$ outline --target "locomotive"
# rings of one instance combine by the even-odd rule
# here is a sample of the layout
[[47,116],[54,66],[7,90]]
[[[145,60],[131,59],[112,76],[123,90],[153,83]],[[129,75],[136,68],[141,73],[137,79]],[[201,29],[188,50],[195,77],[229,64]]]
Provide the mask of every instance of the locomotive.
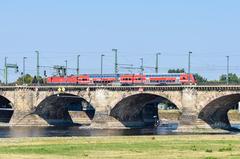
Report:
[[180,85],[197,84],[197,82],[193,74],[181,73],[168,73],[164,74],[82,74],[78,76],[73,75],[71,76],[56,76],[48,77],[47,79],[47,83],[50,84],[64,84],[85,85],[117,85],[115,84],[122,85]]

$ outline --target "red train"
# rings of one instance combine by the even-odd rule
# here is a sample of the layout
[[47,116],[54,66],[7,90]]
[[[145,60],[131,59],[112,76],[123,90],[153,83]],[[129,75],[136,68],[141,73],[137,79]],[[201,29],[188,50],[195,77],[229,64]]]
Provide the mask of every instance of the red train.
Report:
[[96,74],[85,74],[78,76],[59,77],[59,76],[48,77],[47,79],[47,83],[50,84],[68,84],[89,85],[96,85],[100,84],[111,85],[119,84],[120,85],[142,85],[140,84],[149,85],[181,85],[192,84],[196,84],[197,82],[193,74],[179,73],[170,73],[166,74],[156,74],[152,75],[132,74],[116,74],[118,75],[112,74],[102,74],[104,75]]

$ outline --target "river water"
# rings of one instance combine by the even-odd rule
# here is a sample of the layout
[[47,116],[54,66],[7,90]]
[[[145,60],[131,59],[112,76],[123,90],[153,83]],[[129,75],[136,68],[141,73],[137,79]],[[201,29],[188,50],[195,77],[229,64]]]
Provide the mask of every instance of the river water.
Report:
[[[0,138],[7,138],[28,137],[60,137],[81,136],[119,136],[140,135],[179,135],[196,134],[200,134],[198,133],[188,133],[176,132],[174,127],[169,127],[148,128],[140,129],[84,129],[77,127],[0,127]],[[216,133],[206,133],[211,135],[215,134],[218,134],[218,133],[214,132]],[[199,133],[202,134],[207,134],[205,133]],[[220,133],[219,134],[223,134],[224,133]]]
[[57,137],[78,136],[112,136],[143,135],[154,135],[173,134],[178,134],[168,129],[147,128],[145,129],[82,129],[78,127],[3,127],[1,128],[0,129],[0,138],[4,138],[23,137]]

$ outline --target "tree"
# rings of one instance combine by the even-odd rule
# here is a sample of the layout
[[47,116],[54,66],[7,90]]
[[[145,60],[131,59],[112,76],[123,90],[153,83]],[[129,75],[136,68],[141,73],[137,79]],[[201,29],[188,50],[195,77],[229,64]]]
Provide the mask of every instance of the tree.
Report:
[[[236,74],[230,73],[229,74],[228,78],[229,76],[229,83],[240,83],[240,79]],[[228,75],[224,74],[220,76],[219,81],[222,82],[226,82],[227,76]]]
[[32,82],[32,84],[43,84],[44,83],[44,79],[40,76],[38,78],[35,76],[34,75]]
[[201,84],[202,83],[206,83],[207,82],[207,78],[206,78],[202,76],[197,73],[195,73],[194,76],[197,81],[197,83]]
[[32,82],[32,84],[36,84],[37,83],[37,79],[36,76],[34,76]]
[[24,75],[26,76],[22,76],[17,79],[16,84],[21,85],[24,83],[27,84],[32,84],[33,77],[29,74]]
[[177,69],[170,69],[169,68],[168,73],[185,73],[185,72],[184,68],[180,69],[179,68]]

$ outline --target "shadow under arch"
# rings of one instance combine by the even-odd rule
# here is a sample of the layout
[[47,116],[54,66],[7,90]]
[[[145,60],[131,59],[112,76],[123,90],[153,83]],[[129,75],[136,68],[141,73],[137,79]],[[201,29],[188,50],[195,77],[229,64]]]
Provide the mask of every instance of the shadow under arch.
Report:
[[228,114],[227,114],[229,110],[234,108],[236,104],[240,101],[240,94],[233,94],[229,95],[226,95],[215,99],[206,105],[200,112],[198,116],[198,118],[202,119],[204,121],[213,128],[218,128],[231,131],[239,131],[240,129],[235,128],[231,126],[228,116]]
[[14,111],[13,106],[13,105],[10,100],[9,100],[5,97],[0,95],[0,122],[5,123],[9,123],[12,117]]
[[95,112],[95,110],[93,106],[83,98],[76,95],[66,93],[62,93],[60,94],[56,94],[45,98],[37,107],[34,113],[38,115],[46,121],[49,125],[58,126],[67,126],[82,125],[82,124],[78,122],[74,122],[73,117],[70,112],[85,112],[89,119],[92,120],[94,116]]
[[115,107],[111,110],[110,115],[119,121],[126,127],[132,128],[141,127],[155,127],[159,119],[158,111],[159,103],[166,103],[172,106],[173,109],[178,109],[176,105],[168,99],[158,95],[147,93],[142,93],[138,94],[135,94],[127,97],[123,99],[115,105]]

